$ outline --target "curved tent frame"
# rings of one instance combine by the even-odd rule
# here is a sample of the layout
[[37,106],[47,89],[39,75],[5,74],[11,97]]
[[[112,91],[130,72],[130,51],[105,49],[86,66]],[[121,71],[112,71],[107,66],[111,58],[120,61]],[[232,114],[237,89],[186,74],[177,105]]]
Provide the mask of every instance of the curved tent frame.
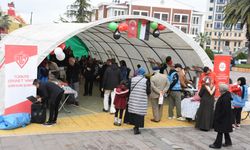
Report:
[[[207,66],[211,68],[213,66],[211,61],[202,48],[194,41],[184,33],[179,30],[168,23],[158,19],[144,16],[118,16],[116,17],[108,18],[89,23],[83,23],[85,24],[77,23],[53,24],[31,25],[22,28],[11,33],[3,39],[0,43],[0,60],[4,59],[4,51],[3,46],[7,44],[18,45],[37,45],[39,55],[38,64],[40,64],[45,57],[54,49],[59,45],[64,42],[68,39],[76,35],[82,39],[84,43],[88,43],[91,52],[91,48],[94,48],[93,42],[103,43],[121,44],[130,44],[134,47],[138,46],[150,48],[155,55],[157,55],[157,59],[158,61],[163,59],[162,55],[157,52],[157,48],[165,49],[168,48],[174,51],[178,56],[181,61],[177,61],[185,65],[191,65],[190,63],[186,63],[187,58],[183,58],[187,55],[177,54],[177,51],[194,51],[196,55],[193,56],[201,62],[193,65]],[[126,35],[122,32],[122,39],[128,42],[121,42],[112,38],[112,32],[107,29],[107,23],[114,21],[122,21],[126,19],[145,19],[150,21],[154,21],[166,26],[166,30],[162,32],[159,38],[155,38],[151,36],[149,42],[138,39],[127,39]],[[101,34],[110,39],[109,40],[99,37],[102,40],[94,40],[97,38],[93,38],[94,33],[96,37]],[[86,37],[86,34],[92,34],[92,37],[92,38]],[[160,46],[156,46],[160,41],[162,41]],[[154,46],[150,45],[155,42]],[[170,35],[168,36],[162,36],[164,35]],[[141,44],[135,44],[139,42]],[[166,44],[164,46],[162,42]],[[92,46],[90,46],[91,44],[92,41]],[[167,56],[168,54],[163,55]],[[133,49],[136,50],[136,48]]]
[[[197,65],[202,67],[207,66],[213,69],[213,64],[205,52],[196,42],[181,31],[168,23],[158,19],[144,16],[133,16],[118,16],[104,19],[88,23],[73,23],[51,24],[32,25],[26,26],[11,33],[4,38],[0,43],[0,64],[2,59],[4,61],[5,51],[5,45],[33,45],[38,47],[38,55],[37,66],[42,62],[45,57],[50,54],[51,51],[71,37],[76,36],[80,38],[85,43],[89,50],[89,53],[95,58],[105,61],[109,58],[116,58],[117,61],[125,60],[128,66],[134,71],[137,64],[141,64],[148,72],[152,71],[148,58],[152,58],[162,63],[167,56],[171,56],[175,64],[176,63],[180,63],[184,66],[188,66]],[[158,38],[154,38],[151,33],[148,41],[141,40],[136,38],[130,39],[125,33],[121,33],[122,35],[118,41],[113,38],[113,33],[107,27],[108,23],[113,21],[120,22],[124,21],[127,19],[143,19],[156,22],[167,27],[160,35]],[[0,100],[4,99],[5,75],[4,67],[0,67]],[[188,75],[191,78],[194,74],[192,73]]]

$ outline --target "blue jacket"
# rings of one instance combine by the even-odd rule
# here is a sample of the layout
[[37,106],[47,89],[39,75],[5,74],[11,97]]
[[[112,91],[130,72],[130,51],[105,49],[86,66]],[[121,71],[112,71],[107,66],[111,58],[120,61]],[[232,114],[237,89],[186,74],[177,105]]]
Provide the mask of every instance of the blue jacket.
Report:
[[174,70],[171,70],[168,76],[169,82],[170,80],[170,85],[169,90],[172,91],[181,91],[181,86],[178,73]]
[[236,94],[232,93],[232,99],[233,97],[232,106],[237,107],[243,107],[245,106],[245,102],[248,101],[248,87],[247,85],[243,85],[242,87],[241,85],[242,95],[243,96],[240,96]]

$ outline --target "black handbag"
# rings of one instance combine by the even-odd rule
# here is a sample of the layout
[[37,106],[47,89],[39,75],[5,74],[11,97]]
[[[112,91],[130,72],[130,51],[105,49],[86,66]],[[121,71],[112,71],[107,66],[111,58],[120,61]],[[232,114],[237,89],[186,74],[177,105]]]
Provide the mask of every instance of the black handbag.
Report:
[[39,124],[45,123],[46,119],[46,107],[41,103],[33,103],[31,106],[31,123],[41,123]]

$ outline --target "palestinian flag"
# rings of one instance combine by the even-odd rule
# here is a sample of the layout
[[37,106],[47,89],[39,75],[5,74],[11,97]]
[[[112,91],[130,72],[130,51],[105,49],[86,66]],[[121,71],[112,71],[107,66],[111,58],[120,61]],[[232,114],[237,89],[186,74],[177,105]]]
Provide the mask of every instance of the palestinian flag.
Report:
[[145,40],[149,40],[150,25],[150,22],[146,20],[140,20],[138,21],[138,25],[137,38],[140,39]]

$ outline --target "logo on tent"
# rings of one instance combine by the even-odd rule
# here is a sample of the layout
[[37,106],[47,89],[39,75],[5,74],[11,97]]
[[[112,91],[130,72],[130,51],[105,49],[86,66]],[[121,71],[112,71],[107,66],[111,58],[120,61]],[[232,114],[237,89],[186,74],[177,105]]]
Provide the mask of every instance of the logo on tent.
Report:
[[23,68],[28,61],[29,57],[26,55],[22,53],[20,53],[16,55],[15,58],[16,63],[21,67],[19,68]]

